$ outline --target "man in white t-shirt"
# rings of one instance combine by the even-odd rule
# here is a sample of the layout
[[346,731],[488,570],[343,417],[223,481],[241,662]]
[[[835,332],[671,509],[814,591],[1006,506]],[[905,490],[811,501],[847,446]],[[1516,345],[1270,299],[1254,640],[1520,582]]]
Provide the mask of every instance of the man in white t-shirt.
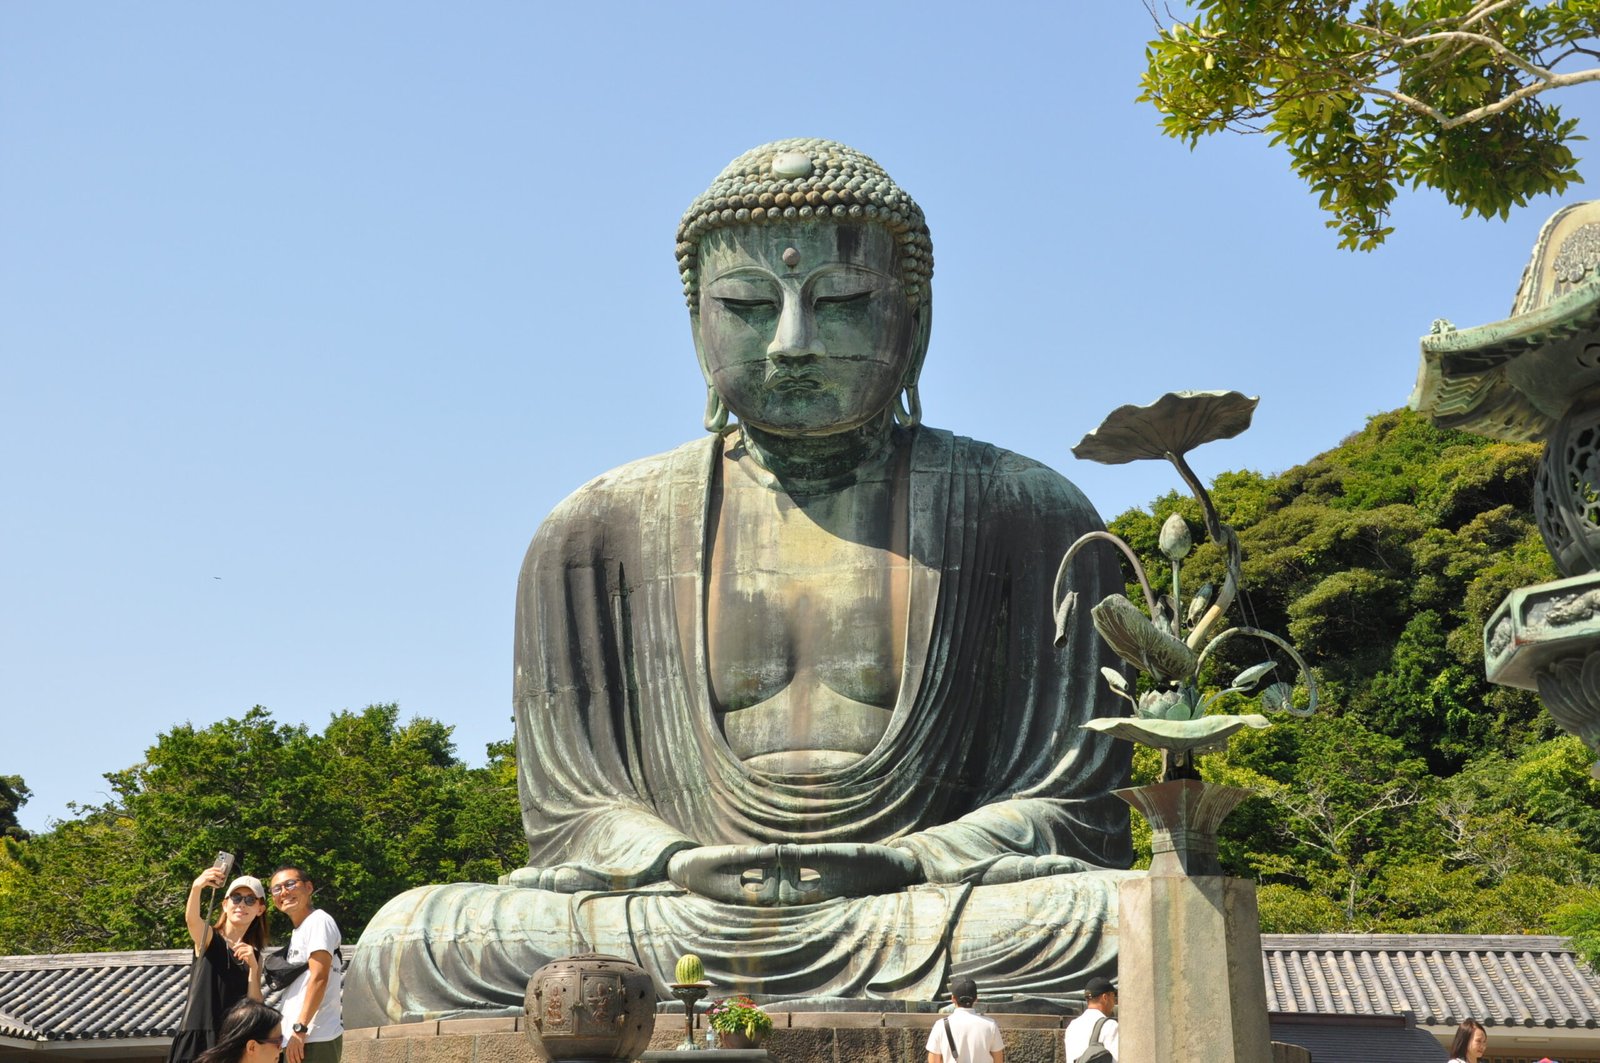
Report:
[[1119,1060],[1119,1028],[1117,1020],[1111,1017],[1116,1007],[1117,991],[1112,982],[1102,976],[1089,979],[1085,987],[1086,1009],[1069,1024],[1065,1031],[1065,1045],[1064,1060],[1068,1063],[1075,1063],[1093,1040],[1096,1024],[1100,1024],[1098,1042],[1108,1050],[1113,1060]]
[[970,977],[954,978],[950,984],[952,1000],[955,1006],[952,1012],[936,1021],[931,1031],[927,1045],[927,1063],[1000,1063],[1004,1063],[1004,1043],[997,1022],[971,1010],[977,998],[977,986]]
[[342,1055],[342,967],[338,953],[341,942],[340,931],[332,917],[312,904],[313,882],[300,868],[291,865],[280,868],[273,876],[268,890],[276,907],[294,923],[286,957],[288,963],[307,965],[285,991],[278,1005],[289,1034],[283,1046],[284,1063],[339,1063]]

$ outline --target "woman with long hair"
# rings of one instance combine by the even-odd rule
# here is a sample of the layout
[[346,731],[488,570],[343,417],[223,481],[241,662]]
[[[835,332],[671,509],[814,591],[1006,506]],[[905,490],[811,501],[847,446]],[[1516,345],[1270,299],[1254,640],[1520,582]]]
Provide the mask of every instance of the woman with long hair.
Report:
[[208,924],[202,916],[200,898],[203,888],[217,888],[223,881],[224,869],[213,865],[192,881],[184,917],[195,948],[184,1013],[167,1057],[168,1063],[191,1063],[214,1044],[225,1015],[241,1000],[262,1001],[261,954],[267,943],[267,914],[264,889],[259,879],[249,875],[237,877],[226,890],[216,922]]
[[1451,1063],[1479,1063],[1487,1047],[1487,1035],[1484,1026],[1475,1020],[1467,1019],[1459,1025],[1449,1048]]
[[247,997],[239,1002],[225,1015],[213,1046],[197,1057],[196,1063],[276,1063],[283,1043],[281,1015],[275,1008]]

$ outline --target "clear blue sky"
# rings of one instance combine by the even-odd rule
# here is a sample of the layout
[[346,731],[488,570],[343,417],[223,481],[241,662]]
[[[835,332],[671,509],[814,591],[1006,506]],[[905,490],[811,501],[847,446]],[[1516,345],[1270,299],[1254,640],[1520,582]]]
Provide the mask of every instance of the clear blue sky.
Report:
[[[1068,449],[1112,407],[1180,388],[1237,388],[1263,397],[1253,430],[1194,455],[1203,476],[1239,466],[1274,472],[1311,457],[1409,395],[1420,337],[1436,316],[1470,326],[1503,317],[1549,200],[1500,222],[1465,221],[1432,193],[1404,197],[1391,243],[1371,256],[1337,251],[1310,194],[1262,138],[1212,139],[1194,152],[1159,135],[1155,112],[1133,102],[1150,21],[1138,0],[1045,5],[899,4],[67,4],[9,3],[0,17],[0,536],[0,774],[21,773],[35,793],[21,820],[35,830],[105,793],[102,773],[136,764],[159,732],[186,720],[202,726],[264,704],[280,719],[322,727],[331,712],[382,701],[453,723],[461,754],[480,763],[485,742],[509,736],[511,610],[516,572],[534,527],[559,499],[596,473],[698,435],[703,398],[672,254],[677,216],[730,158],[782,136],[833,136],[876,157],[926,209],[936,244],[935,330],[923,386],[925,420],[1047,460],[1080,484],[1108,517],[1177,485],[1165,467],[1079,464]],[[1593,89],[1564,97],[1574,115],[1597,109]]]

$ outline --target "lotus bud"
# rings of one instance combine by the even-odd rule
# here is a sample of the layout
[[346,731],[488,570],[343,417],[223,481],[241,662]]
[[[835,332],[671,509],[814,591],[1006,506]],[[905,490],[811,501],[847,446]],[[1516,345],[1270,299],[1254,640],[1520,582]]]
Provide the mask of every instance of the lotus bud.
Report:
[[693,985],[704,981],[704,968],[701,958],[694,954],[685,954],[678,959],[675,969],[675,983],[679,985]]
[[1175,691],[1148,691],[1139,696],[1136,711],[1138,717],[1150,719],[1165,719],[1167,711],[1176,700],[1178,695]]
[[1160,550],[1169,561],[1176,562],[1188,555],[1192,549],[1193,543],[1186,521],[1177,513],[1172,513],[1161,526],[1159,537]]

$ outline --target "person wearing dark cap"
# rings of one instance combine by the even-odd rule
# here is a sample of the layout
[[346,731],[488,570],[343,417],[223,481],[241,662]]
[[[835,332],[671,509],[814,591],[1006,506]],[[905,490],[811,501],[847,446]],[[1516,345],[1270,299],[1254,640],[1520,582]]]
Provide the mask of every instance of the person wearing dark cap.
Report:
[[1096,1057],[1087,1054],[1090,1047],[1097,1044],[1105,1049],[1113,1062],[1119,1060],[1119,1028],[1116,1019],[1112,1017],[1117,1003],[1117,990],[1109,979],[1099,976],[1089,979],[1084,989],[1086,1009],[1066,1027],[1064,1059],[1069,1063]]
[[958,976],[950,982],[951,999],[955,1006],[952,1012],[935,1022],[927,1044],[927,1063],[1004,1063],[1004,1043],[997,1022],[971,1010],[978,996],[976,984],[970,977]]

